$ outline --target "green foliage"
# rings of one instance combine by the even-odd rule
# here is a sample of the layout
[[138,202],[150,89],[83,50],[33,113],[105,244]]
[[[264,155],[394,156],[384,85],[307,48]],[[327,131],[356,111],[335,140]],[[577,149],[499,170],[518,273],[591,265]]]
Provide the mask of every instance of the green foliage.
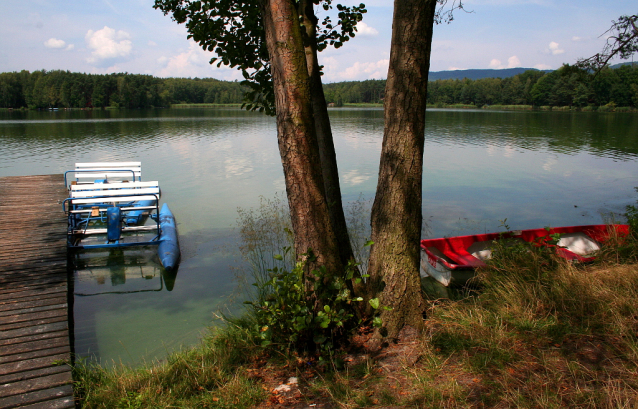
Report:
[[353,302],[361,302],[362,298],[354,298],[348,284],[352,280],[360,282],[361,277],[354,277],[357,263],[351,262],[343,276],[329,275],[323,267],[308,274],[304,273],[308,261],[314,261],[314,256],[310,252],[303,255],[304,261],[297,262],[294,268],[289,271],[284,268],[275,267],[269,270],[270,280],[260,284],[255,284],[259,289],[259,293],[266,295],[256,302],[247,301],[246,304],[251,305],[257,322],[256,328],[261,345],[287,351],[291,350],[317,352],[322,359],[331,356],[356,325],[357,321],[354,313]]
[[212,79],[158,78],[147,75],[129,74],[123,73],[103,75],[76,73],[65,71],[20,71],[22,72],[0,73],[0,108],[18,108],[27,107],[32,109],[55,108],[99,108],[112,107],[134,109],[138,108],[167,107],[175,103],[211,103],[224,104],[241,102],[246,89],[236,82],[229,82]]
[[[626,208],[626,215],[627,223],[630,227],[630,233],[632,237],[636,240],[638,240],[638,204],[634,205],[628,205]],[[638,192],[638,188],[636,188],[637,193]]]
[[[446,106],[457,104],[480,106],[507,105],[533,105],[537,107],[556,107],[573,106],[583,108],[589,106],[603,106],[613,101],[616,105],[624,107],[638,107],[636,93],[638,89],[638,66],[625,65],[615,69],[605,69],[595,78],[585,70],[573,66],[565,65],[558,70],[547,73],[535,70],[529,70],[522,74],[507,78],[487,78],[475,80],[466,79],[458,80],[453,79],[432,81],[428,85],[428,104]],[[347,95],[347,90],[341,89],[342,95]],[[337,83],[331,86],[338,87]]]
[[[189,38],[194,39],[205,51],[214,51],[217,57],[212,58],[210,62],[239,69],[244,77],[242,83],[248,90],[245,96],[243,107],[249,110],[258,110],[269,115],[275,115],[274,94],[270,66],[270,59],[266,45],[264,28],[259,2],[248,0],[155,0],[154,8],[161,10],[166,15],[170,14],[175,22],[186,25]],[[303,30],[305,44],[315,43],[318,51],[322,51],[329,45],[338,48],[355,35],[357,24],[366,12],[365,5],[346,6],[336,4],[338,21],[334,24],[330,16],[326,16],[321,22],[314,15],[306,17],[316,22],[316,38],[308,38]],[[312,4],[321,6],[325,12],[332,9],[333,0],[312,0]],[[295,1],[295,5],[301,9],[302,2]]]

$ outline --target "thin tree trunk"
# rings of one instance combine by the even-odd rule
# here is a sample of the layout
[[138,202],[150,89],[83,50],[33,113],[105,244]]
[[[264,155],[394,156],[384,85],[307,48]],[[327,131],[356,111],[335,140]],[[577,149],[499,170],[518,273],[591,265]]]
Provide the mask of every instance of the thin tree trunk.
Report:
[[297,11],[290,0],[261,0],[264,26],[271,65],[275,97],[278,142],[284,173],[293,229],[295,234],[295,250],[298,257],[310,249],[317,257],[316,262],[308,264],[309,269],[325,266],[330,273],[334,274],[342,270],[336,238],[332,226],[324,193],[324,187],[318,146],[315,131],[311,101],[310,84]]
[[392,308],[381,312],[383,328],[380,334],[394,338],[404,326],[422,327],[425,304],[421,292],[419,269],[420,252],[419,245],[422,217],[422,179],[425,117],[427,85],[436,0],[395,0],[390,61],[384,101],[384,116],[385,124],[378,183],[371,219],[373,244],[368,269],[373,297],[380,295],[381,305]]
[[310,0],[300,0],[299,5],[299,13],[306,31],[305,44],[306,61],[309,74],[316,134],[318,142],[325,193],[331,219],[337,240],[341,261],[345,266],[354,256],[348,233],[342,202],[337,162],[327,105],[321,79],[316,39],[316,28],[318,21],[313,9],[314,3]]

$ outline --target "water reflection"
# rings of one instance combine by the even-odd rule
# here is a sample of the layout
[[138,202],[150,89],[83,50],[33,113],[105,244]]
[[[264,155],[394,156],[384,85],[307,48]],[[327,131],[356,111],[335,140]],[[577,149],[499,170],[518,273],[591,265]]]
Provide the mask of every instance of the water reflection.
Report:
[[[182,254],[179,278],[165,276],[152,249],[144,253],[99,253],[78,257],[76,262],[74,312],[76,353],[101,361],[137,363],[162,357],[181,344],[194,344],[205,327],[213,323],[215,310],[232,305],[229,299],[236,286],[234,277],[243,265],[235,226],[238,208],[258,208],[260,195],[270,199],[285,189],[274,118],[235,109],[169,109],[121,111],[0,111],[0,176],[64,173],[76,162],[142,161],[145,180],[160,180],[163,200],[170,204],[178,224]],[[627,204],[635,203],[638,168],[638,116],[633,114],[608,114],[552,112],[508,112],[431,110],[427,111],[423,187],[423,215],[427,223],[424,238],[497,231],[503,218],[515,229],[600,223],[605,213],[622,212]],[[383,134],[383,109],[330,109],[344,202],[373,201]],[[358,213],[351,216],[360,225],[369,226],[368,218]]]
[[168,272],[158,263],[154,254],[143,250],[121,249],[110,249],[106,251],[79,251],[74,254],[72,260],[72,268],[74,272],[75,280],[74,295],[84,297],[105,294],[128,294],[144,292],[172,291],[175,285],[178,269]]

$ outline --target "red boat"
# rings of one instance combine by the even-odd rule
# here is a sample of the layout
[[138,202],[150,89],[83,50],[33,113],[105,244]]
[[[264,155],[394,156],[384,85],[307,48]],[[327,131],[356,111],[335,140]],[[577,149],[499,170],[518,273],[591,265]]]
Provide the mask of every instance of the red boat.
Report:
[[430,276],[445,286],[454,285],[462,285],[473,276],[477,267],[485,266],[485,261],[491,257],[491,248],[495,241],[506,239],[519,239],[526,242],[539,244],[546,243],[557,233],[561,239],[555,244],[557,254],[567,259],[582,262],[592,261],[595,253],[605,241],[614,236],[626,236],[630,230],[628,225],[602,225],[573,226],[522,230],[500,233],[494,233],[421,240],[421,277]]

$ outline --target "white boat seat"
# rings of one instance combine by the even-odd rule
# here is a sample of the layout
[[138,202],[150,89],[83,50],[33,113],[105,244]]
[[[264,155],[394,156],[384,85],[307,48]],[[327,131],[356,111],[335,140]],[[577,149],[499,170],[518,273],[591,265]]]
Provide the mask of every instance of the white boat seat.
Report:
[[[151,181],[149,182],[108,183],[100,183],[77,185],[70,185],[70,198],[87,198],[97,196],[129,196],[133,194],[145,194],[143,195],[153,194],[160,195],[159,181]],[[139,200],[143,199],[135,199]]]
[[91,163],[75,163],[75,171],[82,171],[74,173],[77,183],[93,183],[94,180],[103,179],[115,179],[122,180],[141,181],[141,162],[95,162]]

